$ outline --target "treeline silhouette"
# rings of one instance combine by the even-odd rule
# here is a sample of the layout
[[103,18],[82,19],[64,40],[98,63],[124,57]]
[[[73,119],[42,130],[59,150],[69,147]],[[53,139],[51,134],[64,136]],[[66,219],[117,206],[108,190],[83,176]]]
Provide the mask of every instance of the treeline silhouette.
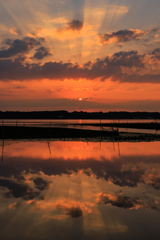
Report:
[[64,110],[62,111],[36,111],[28,112],[12,111],[8,111],[4,112],[0,111],[0,119],[160,119],[160,113],[158,112],[127,112],[123,111],[119,112],[82,112],[84,111],[77,112],[79,111],[69,112]]

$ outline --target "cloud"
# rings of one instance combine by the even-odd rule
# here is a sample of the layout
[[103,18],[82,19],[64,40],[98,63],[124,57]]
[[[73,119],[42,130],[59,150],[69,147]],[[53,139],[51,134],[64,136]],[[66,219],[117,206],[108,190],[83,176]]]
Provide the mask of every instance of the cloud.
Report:
[[[145,83],[160,83],[160,73],[154,73],[156,74],[152,73],[154,74],[146,74],[142,75],[138,74],[132,74],[127,76],[127,74],[124,74],[123,79],[122,79],[119,81],[126,82],[130,82]],[[157,102],[155,99],[155,103]]]
[[12,34],[17,35],[22,35],[22,33],[18,30],[15,28],[14,29],[10,28],[9,32]]
[[[90,80],[99,79],[103,81],[109,79],[113,81],[128,82],[135,82],[160,83],[160,75],[159,70],[152,72],[148,68],[150,61],[155,65],[156,69],[160,56],[160,49],[158,48],[154,49],[150,55],[140,54],[137,50],[127,51],[122,51],[109,55],[102,59],[96,59],[95,61],[91,61],[87,62],[82,65],[72,63],[68,62],[56,62],[52,61],[43,63],[43,64],[27,62],[27,60],[23,54],[28,52],[36,46],[42,44],[39,42],[45,39],[25,38],[23,40],[15,39],[17,40],[6,39],[5,43],[10,46],[8,49],[1,49],[0,52],[0,61],[0,72],[1,70],[0,80],[22,80],[43,79],[45,78],[54,80],[75,79],[79,79],[81,78]],[[42,46],[38,48],[37,47],[36,52],[32,58],[39,60],[51,55],[50,49]],[[19,54],[15,59],[5,59],[16,55]]]
[[144,68],[144,64],[143,59],[144,55],[141,55],[137,52],[139,51],[121,51],[117,53],[116,53],[105,59],[106,62],[108,67],[126,67],[130,68],[135,67]]
[[70,29],[74,31],[76,30],[79,31],[83,28],[83,22],[79,20],[72,20],[72,21],[68,23],[68,29]]
[[160,48],[157,48],[153,50],[151,57],[154,59],[160,60]]
[[[160,210],[159,206],[157,206],[155,201],[149,200],[147,204],[147,202],[141,202],[143,201],[139,198],[135,198],[121,195],[113,195],[104,193],[100,193],[99,195],[98,193],[97,203],[102,204],[110,205],[114,207],[116,207],[128,209],[133,209],[146,208],[156,210]],[[147,200],[147,198],[146,198],[143,200]]]
[[43,59],[45,57],[53,55],[52,54],[50,51],[50,49],[42,46],[43,47],[41,47],[37,49],[36,48],[36,52],[33,57],[34,58],[35,58],[39,60]]
[[48,188],[49,186],[49,182],[48,182],[41,178],[35,178],[37,179],[33,179],[33,181],[35,185],[36,188],[40,190],[44,190]]
[[67,215],[69,215],[73,218],[77,218],[83,215],[83,211],[81,207],[79,205],[75,206],[70,206],[69,204],[63,203],[58,203],[56,207],[58,207],[56,208],[67,212]]
[[[112,162],[108,159],[103,157],[98,161],[89,158],[85,159],[88,161],[74,161],[69,159],[65,160],[61,158],[52,158],[45,161],[41,159],[36,159],[30,158],[32,163],[30,167],[33,173],[39,173],[40,170],[44,172],[44,174],[49,175],[59,175],[66,174],[70,175],[73,171],[78,174],[79,169],[83,169],[84,173],[90,176],[94,174],[98,178],[102,178],[109,182],[122,187],[137,187],[140,183],[144,183],[145,170],[138,169],[132,170],[134,169],[129,169],[123,170],[123,166],[126,162],[130,161],[135,164],[137,156],[131,160],[130,160],[130,156],[125,158],[124,161],[124,156],[119,158],[114,158]],[[14,174],[16,179],[21,180],[23,172],[25,168],[27,174],[30,171],[27,164],[28,160],[27,158],[23,158],[23,165],[19,158],[17,158],[17,163],[18,169],[13,167],[11,168],[9,173],[8,167],[3,167],[1,176],[10,177]],[[44,190],[48,188],[49,184],[50,183],[40,177],[33,179],[35,186],[40,190]],[[152,161],[158,162],[158,158],[153,158],[152,156]],[[12,158],[6,160],[11,163],[13,160]],[[37,170],[37,160],[39,168]],[[144,162],[139,157],[140,161]],[[103,174],[106,172],[108,174]],[[149,164],[150,162],[151,160],[149,160]],[[146,163],[146,157],[145,160]]]
[[160,48],[157,48],[153,50],[152,54],[158,54],[156,53],[160,54]]
[[144,68],[144,55],[140,55],[137,51],[122,51],[108,56],[104,59],[98,59],[94,62],[89,62],[83,65],[73,64],[74,63],[52,62],[46,62],[42,65],[34,63],[28,63],[24,64],[21,58],[17,58],[13,61],[14,60],[6,59],[0,60],[0,69],[1,73],[0,78],[1,80],[10,79],[20,80],[35,79],[41,79],[46,78],[54,80],[58,79],[62,79],[62,80],[67,78],[74,79],[84,78],[92,80],[98,78],[104,80],[108,78],[112,78],[112,80],[116,80],[125,81],[126,76],[122,69],[124,67],[130,69],[134,67],[139,68]]
[[111,44],[109,43],[126,42],[132,40],[137,40],[141,39],[141,37],[149,33],[147,32],[149,31],[142,31],[137,29],[133,30],[134,29],[128,29],[130,30],[124,29],[126,30],[122,30],[115,32],[103,34],[99,34],[98,36],[100,41],[102,45]]
[[7,49],[1,49],[0,52],[0,58],[8,58],[16,55],[20,53],[20,54],[29,52],[31,49],[38,45],[40,45],[40,41],[36,40],[37,39],[27,37],[22,40],[18,39],[15,40],[7,39],[3,42],[10,47]]
[[107,205],[110,204],[110,205],[122,208],[135,209],[139,208],[140,207],[144,205],[142,204],[140,199],[136,198],[133,198],[133,199],[127,196],[113,196],[109,194],[102,193],[100,194],[99,195],[97,201],[98,203],[102,204],[102,203]]
[[[28,174],[28,173],[32,172],[32,174],[41,174],[42,171],[47,176],[55,175],[53,176],[66,174],[68,176],[74,173],[77,174],[81,169],[84,174],[91,176],[95,175],[97,179],[102,179],[117,186],[135,188],[139,186],[143,183],[143,187],[150,187],[156,189],[160,189],[160,179],[159,175],[154,174],[150,176],[150,172],[153,172],[154,168],[159,169],[159,157],[154,155],[148,156],[141,156],[137,155],[133,156],[129,155],[120,157],[113,157],[110,159],[106,157],[100,157],[99,161],[95,160],[90,157],[83,157],[77,161],[74,156],[72,160],[67,156],[65,161],[63,157],[52,157],[44,161],[43,158],[35,157],[31,157],[29,158],[20,156],[21,157],[7,157],[5,160],[6,164],[1,166],[1,170],[0,174],[1,180],[3,177],[10,178],[14,175],[14,179],[18,180],[18,183],[12,180],[10,181],[13,185],[12,189],[17,187],[18,190],[17,184],[24,187],[24,183]],[[34,181],[34,187],[42,191],[48,189],[50,185],[50,182],[44,179],[39,175],[38,177],[33,175],[30,179]],[[9,186],[8,179],[2,182],[0,180],[0,186]],[[139,166],[144,165],[143,169],[137,166]],[[13,159],[15,164],[13,166]],[[9,189],[12,187],[6,187]]]
[[133,170],[129,170],[127,171],[122,171],[114,172],[109,176],[107,176],[107,178],[108,180],[116,185],[118,185],[122,187],[128,186],[131,187],[135,187],[139,184],[137,183],[143,182],[143,179],[144,171],[140,170],[132,171]]
[[66,27],[58,29],[59,32],[67,31],[71,30],[72,31],[80,31],[83,27],[83,21],[79,20],[73,20],[69,22],[68,22]]
[[73,207],[69,209],[68,214],[69,215],[74,218],[77,218],[83,215],[82,209],[79,207]]
[[153,177],[155,178],[151,179],[151,186],[157,190],[160,190],[160,177]]
[[7,188],[9,190],[6,194],[5,192],[5,197],[8,198],[12,197],[19,198],[21,197],[22,198],[26,200],[30,200],[35,198],[40,195],[40,192],[35,191],[29,187],[28,186],[28,185],[20,183],[17,183],[11,180],[4,179],[0,179],[0,187],[5,188],[3,189]]

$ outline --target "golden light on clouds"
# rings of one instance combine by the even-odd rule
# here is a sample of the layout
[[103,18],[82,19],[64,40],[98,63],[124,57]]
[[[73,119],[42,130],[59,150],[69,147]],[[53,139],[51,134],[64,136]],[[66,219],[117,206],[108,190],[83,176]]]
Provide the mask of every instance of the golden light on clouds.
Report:
[[[74,1],[74,5],[69,1],[43,1],[31,0],[24,2],[7,0],[1,2],[0,17],[1,32],[0,37],[1,41],[0,58],[2,68],[1,73],[0,100],[39,99],[67,99],[83,99],[82,103],[94,101],[98,103],[106,103],[114,101],[132,101],[130,100],[160,101],[159,89],[160,61],[159,38],[160,20],[157,12],[158,6],[150,4],[151,9],[145,12],[144,9],[148,9],[146,4],[140,0],[138,9],[129,0],[126,4],[113,0],[111,5],[106,0],[94,1],[90,0],[80,1]],[[146,21],[150,18],[150,24]],[[154,19],[149,17],[154,15]]]

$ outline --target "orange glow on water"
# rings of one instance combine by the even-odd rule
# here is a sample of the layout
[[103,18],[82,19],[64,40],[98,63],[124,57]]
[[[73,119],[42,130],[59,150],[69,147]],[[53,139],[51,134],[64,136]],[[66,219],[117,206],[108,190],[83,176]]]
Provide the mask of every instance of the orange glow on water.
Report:
[[51,158],[58,159],[69,160],[67,159],[74,160],[81,160],[86,161],[84,160],[92,159],[96,156],[96,161],[101,161],[105,158],[111,161],[115,158],[119,158],[119,154],[122,156],[143,156],[154,155],[152,156],[160,155],[160,142],[155,142],[127,143],[123,143],[101,142],[80,142],[72,141],[74,142],[67,141],[69,142],[54,141],[46,142],[48,141],[38,142],[17,142],[19,143],[12,142],[12,144],[8,145],[6,140],[4,151],[4,156],[17,157],[27,157],[47,160]]

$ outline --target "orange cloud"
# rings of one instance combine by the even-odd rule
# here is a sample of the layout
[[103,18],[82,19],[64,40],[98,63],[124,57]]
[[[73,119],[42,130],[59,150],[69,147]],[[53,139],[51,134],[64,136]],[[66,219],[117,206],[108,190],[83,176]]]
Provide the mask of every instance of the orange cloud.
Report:
[[[76,218],[86,214],[88,214],[92,212],[93,208],[95,208],[96,205],[94,203],[86,202],[73,201],[69,201],[65,199],[62,200],[60,199],[54,202],[53,203],[53,199],[49,199],[51,200],[49,201],[44,201],[46,202],[41,201],[37,201],[34,205],[34,208],[37,209],[45,210],[49,209],[56,210],[56,209],[60,210],[60,211],[65,213],[65,215],[72,216],[70,217]],[[57,218],[59,215],[57,216],[54,215],[53,218]],[[45,216],[43,217],[49,216],[47,215],[43,215]],[[52,218],[52,216],[49,215],[50,217]],[[52,200],[52,202],[50,201]],[[61,216],[61,213],[60,215]]]
[[14,29],[10,28],[9,32],[12,34],[16,35],[20,35],[22,33],[15,28]]

